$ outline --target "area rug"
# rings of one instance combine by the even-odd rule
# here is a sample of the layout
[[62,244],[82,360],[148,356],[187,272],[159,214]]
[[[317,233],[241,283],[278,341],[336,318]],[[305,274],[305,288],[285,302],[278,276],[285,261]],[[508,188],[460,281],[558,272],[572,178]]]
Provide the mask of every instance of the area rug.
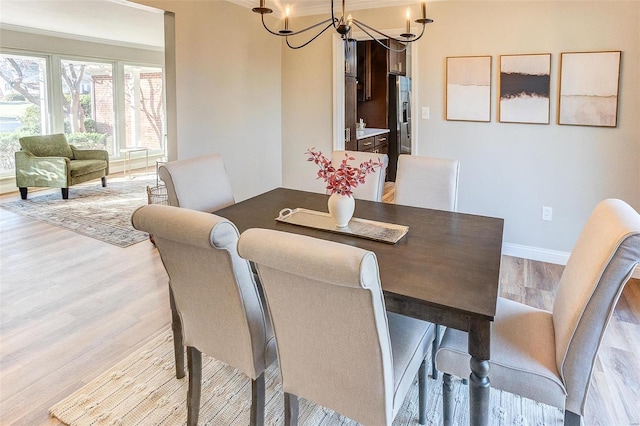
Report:
[[[186,401],[188,378],[176,379],[175,374],[172,335],[168,330],[141,349],[62,401],[50,408],[50,414],[67,425],[186,425]],[[201,407],[199,425],[211,426],[248,425],[251,393],[250,380],[241,373],[212,358],[203,355],[203,369]],[[520,426],[563,425],[563,418],[561,410],[510,394],[491,389],[490,425],[515,425]],[[273,364],[266,372],[266,393],[265,424],[270,426],[283,425],[283,398],[277,365]],[[357,426],[355,422],[328,409],[300,399],[300,425],[345,426]],[[442,380],[428,379],[427,425],[442,425]],[[418,393],[416,380],[413,385],[393,425],[398,426],[418,425]],[[455,380],[455,424],[468,426],[468,387]]]
[[44,195],[30,194],[27,200],[19,200],[0,203],[0,207],[9,211],[73,231],[86,236],[121,247],[127,247],[142,241],[148,238],[148,234],[134,229],[130,222],[131,215],[135,209],[148,203],[146,187],[156,185],[155,175],[151,176],[137,176],[131,180],[122,178],[109,180],[106,188],[102,188],[100,181],[69,188],[69,199],[62,200],[60,191],[50,192]]

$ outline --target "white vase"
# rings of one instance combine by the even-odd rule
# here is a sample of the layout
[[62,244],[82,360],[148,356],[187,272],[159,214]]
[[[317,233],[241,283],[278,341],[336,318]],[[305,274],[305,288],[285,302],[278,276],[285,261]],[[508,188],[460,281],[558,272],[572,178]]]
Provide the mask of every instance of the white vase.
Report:
[[341,195],[337,193],[333,193],[329,198],[328,203],[328,209],[337,227],[347,227],[353,215],[355,207],[355,199],[351,196]]

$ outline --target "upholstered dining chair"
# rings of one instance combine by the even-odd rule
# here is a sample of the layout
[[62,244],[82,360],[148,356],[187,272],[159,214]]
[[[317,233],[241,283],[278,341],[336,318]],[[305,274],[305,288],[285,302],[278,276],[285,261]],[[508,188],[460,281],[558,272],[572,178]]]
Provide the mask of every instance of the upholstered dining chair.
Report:
[[165,163],[159,167],[158,172],[160,179],[165,183],[167,190],[169,205],[178,207],[207,212],[213,212],[235,203],[230,181],[225,168],[222,156],[217,154],[213,154]]
[[[167,190],[168,202],[170,206],[179,207],[211,213],[235,203],[230,181],[227,174],[222,156],[218,154],[212,154],[176,161],[168,162],[158,167],[158,176],[164,183]],[[184,374],[184,349],[177,346],[180,339],[173,339],[176,346],[175,358],[177,378],[182,378]],[[180,328],[180,319],[172,305],[174,336]],[[155,237],[150,234],[153,242],[155,243]]]
[[[397,173],[395,184],[395,204],[450,211],[457,211],[457,205],[459,166],[458,160],[411,155],[404,155],[398,157]],[[443,327],[436,325],[435,340],[432,349],[432,378],[438,378],[438,371],[435,364],[435,353],[437,349]]]
[[360,184],[353,192],[353,198],[358,199],[381,202],[383,194],[385,178],[389,160],[387,154],[382,154],[370,152],[348,151],[333,151],[331,161],[334,166],[338,165],[345,157],[345,153],[354,158],[349,164],[359,164],[372,159],[376,162],[379,158],[383,165],[382,169],[377,167],[375,172],[367,176],[364,184]]
[[457,207],[458,182],[459,174],[459,161],[455,160],[412,155],[399,155],[397,173],[395,185],[395,204],[450,211],[456,211]]
[[[579,426],[584,412],[586,399],[598,350],[611,315],[624,286],[640,261],[640,215],[621,200],[607,199],[596,206],[579,237],[561,277],[551,312],[542,310],[502,298],[498,300],[496,315],[491,331],[491,359],[489,363],[490,387],[511,392],[536,401],[564,409],[565,425]],[[445,424],[451,424],[452,406],[452,375],[460,377],[468,376],[467,333],[447,328],[436,357],[437,368],[444,373],[443,398]]]
[[238,245],[239,255],[255,263],[269,308],[275,335],[285,401],[285,425],[297,425],[299,397],[311,400],[365,425],[391,425],[418,372],[420,424],[426,423],[426,355],[433,338],[433,324],[386,311],[379,277],[377,260],[374,253],[350,246],[300,235],[265,229],[250,229],[242,233]]
[[147,205],[133,212],[132,221],[134,227],[153,234],[161,259],[168,274],[173,304],[181,319],[182,329],[182,342],[173,342],[182,351],[182,344],[186,345],[189,382],[187,401],[188,413],[187,425],[197,425],[200,403],[201,377],[201,351],[241,371],[251,379],[252,385],[251,425],[262,425],[264,420],[265,390],[264,370],[276,359],[275,343],[268,315],[248,261],[241,258],[237,252],[238,230],[231,222],[218,216],[193,210],[161,205]]

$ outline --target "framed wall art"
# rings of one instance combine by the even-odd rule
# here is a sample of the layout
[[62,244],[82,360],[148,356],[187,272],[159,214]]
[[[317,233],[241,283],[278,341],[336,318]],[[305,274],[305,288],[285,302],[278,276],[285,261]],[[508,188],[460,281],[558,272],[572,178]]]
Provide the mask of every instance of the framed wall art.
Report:
[[489,122],[491,119],[491,56],[467,56],[463,57],[446,57],[446,120],[452,120]]
[[498,110],[499,122],[512,123],[550,124],[550,78],[551,54],[526,54],[524,55],[500,55],[500,65],[499,96]]
[[579,52],[561,53],[560,74],[560,90],[558,112],[558,124],[609,127],[617,127],[617,108],[618,100],[621,51],[604,51],[600,52]]

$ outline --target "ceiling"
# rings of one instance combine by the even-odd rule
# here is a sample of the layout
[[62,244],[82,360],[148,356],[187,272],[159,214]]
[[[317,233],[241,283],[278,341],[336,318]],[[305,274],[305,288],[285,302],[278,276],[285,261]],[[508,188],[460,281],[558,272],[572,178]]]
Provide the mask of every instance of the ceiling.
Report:
[[[54,36],[72,37],[95,41],[107,40],[118,44],[156,49],[160,49],[164,47],[163,11],[124,0],[0,0],[0,24],[2,28],[33,32]],[[328,13],[329,0],[267,0],[267,5],[277,13],[283,10],[286,4],[292,4],[291,16],[301,16]],[[355,10],[390,6],[417,2],[419,0],[347,0],[348,10]],[[227,0],[248,8],[256,7],[260,0]],[[341,0],[334,0],[337,8],[341,6]]]
[[107,40],[119,44],[152,48],[164,48],[164,11],[122,0],[0,0],[0,24],[2,28],[19,30],[55,36],[70,37],[98,41]]

